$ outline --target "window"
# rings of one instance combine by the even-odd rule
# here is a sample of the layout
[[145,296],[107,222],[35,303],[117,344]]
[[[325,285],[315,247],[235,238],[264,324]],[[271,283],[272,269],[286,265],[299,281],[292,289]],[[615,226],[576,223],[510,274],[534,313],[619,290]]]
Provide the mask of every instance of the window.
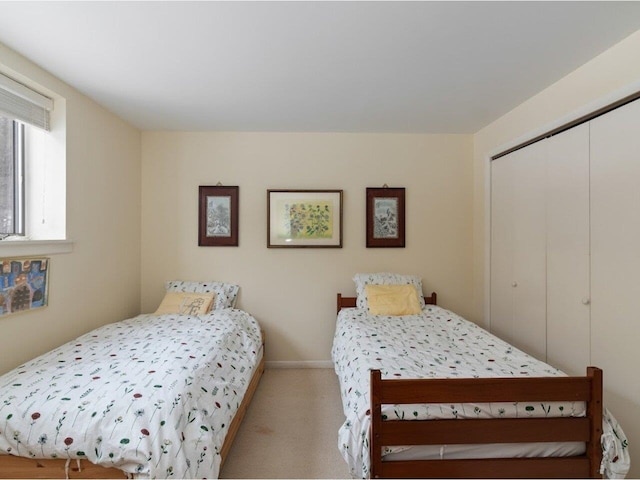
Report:
[[[66,103],[64,99],[23,77],[18,82],[0,72],[0,256],[16,256],[33,253],[61,253],[69,249],[56,242],[67,241],[66,234]],[[15,242],[9,240],[29,240]],[[28,250],[38,248],[37,252]]]
[[0,238],[12,235],[24,235],[24,147],[24,124],[0,115]]

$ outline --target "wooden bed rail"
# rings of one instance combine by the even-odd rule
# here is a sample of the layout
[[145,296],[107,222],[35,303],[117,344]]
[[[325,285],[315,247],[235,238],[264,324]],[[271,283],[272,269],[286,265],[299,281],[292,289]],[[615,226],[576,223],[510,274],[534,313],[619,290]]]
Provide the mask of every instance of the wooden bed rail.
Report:
[[[600,478],[602,419],[602,371],[595,367],[588,367],[586,377],[494,378],[464,379],[396,379],[382,380],[380,370],[371,370],[371,440],[370,444],[371,478],[560,478]],[[393,404],[518,402],[547,402],[551,401],[584,401],[587,405],[587,417],[540,418],[456,419],[430,420],[382,420],[382,405]],[[439,460],[383,461],[382,450],[384,446],[548,442],[572,442],[586,442],[586,454],[570,457],[466,459],[456,460]]]

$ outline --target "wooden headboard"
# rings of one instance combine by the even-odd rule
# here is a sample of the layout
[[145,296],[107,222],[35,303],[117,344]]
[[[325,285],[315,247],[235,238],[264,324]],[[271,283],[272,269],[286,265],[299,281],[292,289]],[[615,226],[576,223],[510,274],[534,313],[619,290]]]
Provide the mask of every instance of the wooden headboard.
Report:
[[[339,292],[337,295],[337,313],[343,308],[351,308],[356,307],[356,297],[343,297]],[[425,303],[428,304],[437,305],[437,294],[433,291],[430,296],[424,296]]]

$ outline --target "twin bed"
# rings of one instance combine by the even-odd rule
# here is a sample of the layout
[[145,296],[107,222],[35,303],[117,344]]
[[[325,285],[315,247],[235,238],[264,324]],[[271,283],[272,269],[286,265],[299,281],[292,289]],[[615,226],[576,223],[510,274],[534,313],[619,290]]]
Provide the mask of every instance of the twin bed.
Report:
[[[216,478],[264,369],[264,344],[262,332],[255,318],[243,311],[234,308],[237,286],[213,282],[203,283],[169,282],[165,299],[157,312],[103,326],[0,376],[0,478]],[[203,305],[208,297],[213,307]]]
[[[449,478],[576,477],[580,478],[623,477],[629,467],[626,440],[619,426],[602,405],[602,371],[589,366],[585,377],[570,377],[516,349],[471,322],[435,305],[437,296],[423,297],[420,278],[387,274],[367,274],[354,277],[358,297],[337,297],[338,314],[332,356],[340,384],[345,421],[340,430],[338,445],[355,478]],[[413,314],[396,314],[393,310],[371,313],[371,297],[366,298],[369,284],[397,285],[410,283],[421,295]],[[605,439],[605,453],[603,458],[601,439]]]

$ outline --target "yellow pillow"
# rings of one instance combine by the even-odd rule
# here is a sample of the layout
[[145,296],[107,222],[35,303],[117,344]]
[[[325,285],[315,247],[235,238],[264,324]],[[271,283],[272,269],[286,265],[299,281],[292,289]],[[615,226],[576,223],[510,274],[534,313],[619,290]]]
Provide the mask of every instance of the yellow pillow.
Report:
[[213,292],[207,293],[173,292],[166,292],[165,296],[155,313],[156,315],[167,314],[200,315],[208,313],[213,302],[215,294]]
[[416,289],[414,285],[365,285],[369,311],[372,315],[389,315],[396,316],[417,314],[421,312],[421,308]]

